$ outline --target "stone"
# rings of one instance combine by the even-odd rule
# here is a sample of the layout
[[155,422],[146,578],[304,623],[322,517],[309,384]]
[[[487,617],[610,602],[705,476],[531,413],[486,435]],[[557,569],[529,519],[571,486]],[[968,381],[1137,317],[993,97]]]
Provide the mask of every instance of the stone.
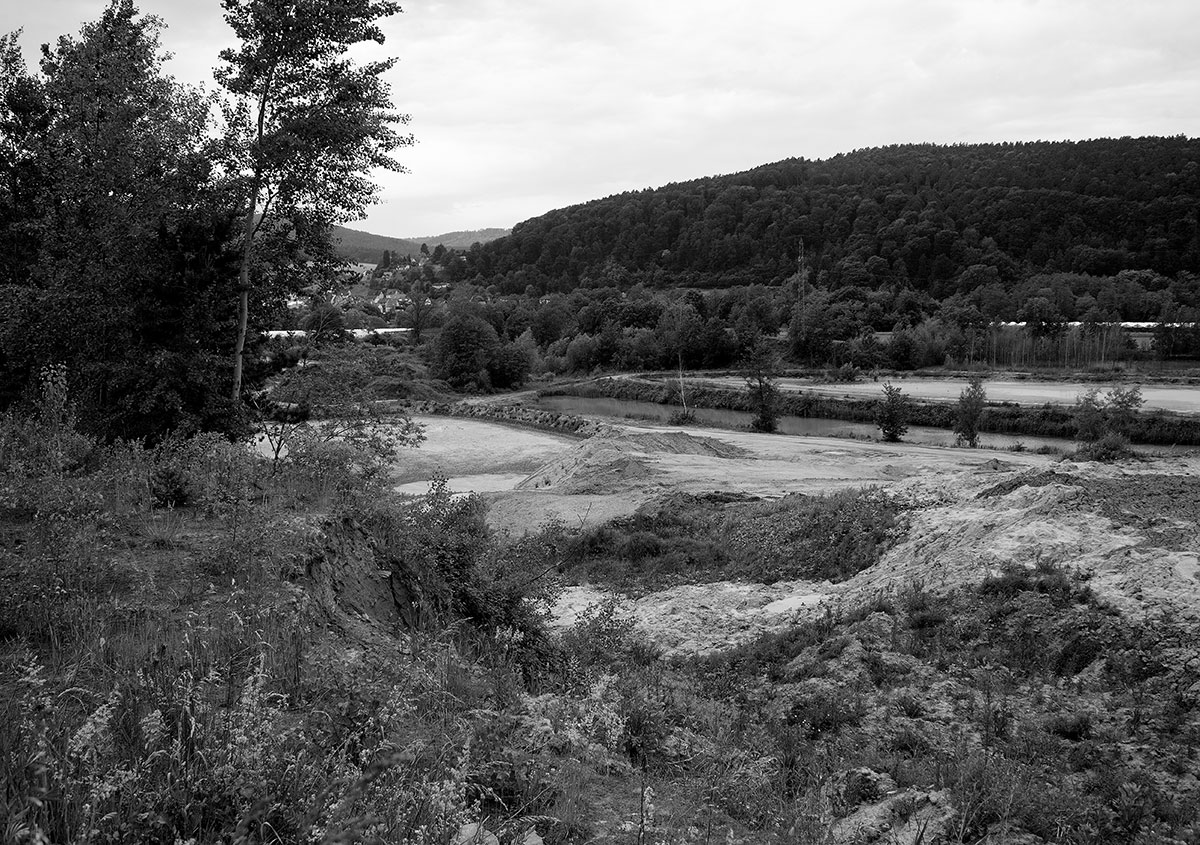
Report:
[[879,801],[896,790],[896,784],[889,775],[876,772],[869,768],[862,767],[838,772],[822,790],[823,796],[835,817],[843,817],[860,805]]
[[499,837],[485,829],[481,823],[469,823],[461,826],[452,841],[450,845],[499,845]]

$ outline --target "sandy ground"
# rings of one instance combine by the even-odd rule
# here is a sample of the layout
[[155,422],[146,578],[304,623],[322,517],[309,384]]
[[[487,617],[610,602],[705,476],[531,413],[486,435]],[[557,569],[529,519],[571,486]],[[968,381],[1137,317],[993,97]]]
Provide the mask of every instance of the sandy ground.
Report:
[[[1016,468],[1048,465],[1050,458],[1032,454],[877,443],[826,438],[772,435],[699,428],[641,425],[626,425],[623,436],[595,438],[559,455],[513,492],[491,495],[490,523],[514,533],[535,529],[549,519],[558,518],[573,526],[593,524],[630,513],[649,500],[670,492],[699,493],[725,491],[773,498],[792,492],[819,493],[852,487],[885,484],[927,472],[947,472],[981,467],[996,462]],[[720,449],[696,450],[671,433],[702,443],[715,442]]]
[[490,500],[489,523],[496,529],[517,535],[556,518],[573,527],[592,525],[631,513],[647,501],[672,491],[693,492],[730,491],[772,498],[792,492],[812,493],[893,482],[928,471],[953,471],[998,461],[1014,467],[1044,466],[1051,459],[1031,454],[879,443],[827,438],[758,434],[697,427],[676,427],[647,424],[617,426],[624,434],[583,441],[561,435],[471,419],[419,417],[427,435],[420,448],[402,451],[394,476],[397,489],[414,494],[424,493],[434,471],[447,475],[455,492],[478,492]]
[[[983,383],[990,402],[1014,402],[1025,405],[1060,404],[1073,404],[1077,397],[1091,387],[1106,391],[1116,385],[1100,383],[1008,381],[998,380]],[[1141,387],[1146,410],[1160,409],[1189,414],[1200,413],[1200,388],[1186,385],[1152,385]],[[817,384],[805,379],[779,379],[780,389],[791,392],[804,391],[842,397],[877,397],[881,391],[881,382],[863,382],[839,384]],[[956,401],[966,383],[964,380],[918,379],[899,379],[892,381],[912,398],[935,401]],[[728,388],[744,389],[744,380],[739,377],[719,377],[702,381]]]
[[421,416],[413,419],[425,427],[426,440],[416,449],[402,449],[392,478],[406,492],[425,492],[432,474],[439,472],[451,479],[451,487],[457,491],[482,492],[499,489],[510,489],[526,476],[553,458],[577,445],[579,439],[545,432],[470,419]]
[[[610,433],[583,440],[474,420],[426,418],[428,441],[418,450],[407,452],[396,478],[423,490],[430,471],[447,473],[454,489],[478,489],[489,501],[489,525],[515,536],[555,518],[574,528],[598,524],[671,492],[735,492],[766,497],[876,485],[909,507],[902,537],[876,565],[843,583],[780,582],[772,585],[726,582],[682,586],[634,599],[617,599],[640,627],[669,654],[702,654],[882,594],[892,594],[917,584],[935,593],[978,580],[1008,564],[1031,566],[1043,558],[1089,574],[1092,587],[1129,613],[1156,613],[1168,608],[1185,619],[1200,618],[1200,456],[1161,458],[1117,466],[1071,463],[1033,454],[828,439],[645,424],[619,425]],[[555,613],[558,625],[570,624],[588,607],[609,595],[604,589],[585,585],[566,589]]]

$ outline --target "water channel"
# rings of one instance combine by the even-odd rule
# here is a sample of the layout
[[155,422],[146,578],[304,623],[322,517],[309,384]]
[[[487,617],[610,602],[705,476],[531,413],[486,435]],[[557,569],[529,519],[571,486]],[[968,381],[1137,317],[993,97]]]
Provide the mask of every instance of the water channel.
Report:
[[[546,410],[589,417],[602,417],[619,420],[641,420],[667,422],[678,407],[643,401],[569,396],[546,396],[537,398],[535,405]],[[779,418],[779,430],[781,434],[878,440],[879,429],[871,423],[832,419],[785,416]],[[1077,444],[1070,439],[1040,436],[985,433],[980,434],[980,446],[984,448],[1006,450],[1019,446],[1029,450],[1047,447],[1063,452],[1073,452]],[[748,429],[753,416],[750,412],[722,409],[694,408],[695,418],[700,424],[729,429]],[[912,425],[904,437],[905,441],[924,445],[955,446],[955,433],[945,429]],[[1192,447],[1137,445],[1136,451],[1148,454],[1177,454],[1193,451]]]

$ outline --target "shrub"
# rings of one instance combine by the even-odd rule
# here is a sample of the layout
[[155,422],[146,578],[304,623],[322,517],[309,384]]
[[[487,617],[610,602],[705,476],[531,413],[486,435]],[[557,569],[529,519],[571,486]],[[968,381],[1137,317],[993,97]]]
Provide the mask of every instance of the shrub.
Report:
[[1122,435],[1110,431],[1094,441],[1084,442],[1076,451],[1074,456],[1075,460],[1084,461],[1093,461],[1109,463],[1129,458],[1133,455],[1128,439]]
[[1126,388],[1114,387],[1102,398],[1097,388],[1091,388],[1076,399],[1073,416],[1076,429],[1076,439],[1081,442],[1092,443],[1110,436],[1125,438],[1129,435],[1137,419],[1138,412],[1144,401],[1139,387],[1135,385]]
[[910,412],[910,400],[899,388],[885,381],[883,388],[883,396],[877,403],[875,413],[875,424],[880,429],[884,442],[899,442],[907,431]]
[[1054,735],[1073,742],[1077,742],[1087,738],[1091,735],[1092,723],[1092,717],[1087,711],[1067,714],[1059,714],[1049,717],[1046,723],[1046,730]]
[[979,425],[986,403],[986,392],[979,377],[973,377],[960,394],[956,408],[956,417],[953,429],[958,443],[973,448],[978,447]]

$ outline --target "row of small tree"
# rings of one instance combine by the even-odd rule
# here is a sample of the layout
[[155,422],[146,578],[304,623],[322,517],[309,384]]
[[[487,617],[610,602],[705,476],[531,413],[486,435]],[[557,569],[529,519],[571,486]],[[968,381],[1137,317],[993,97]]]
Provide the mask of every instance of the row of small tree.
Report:
[[[1091,388],[1076,399],[1073,416],[1076,428],[1076,440],[1083,444],[1084,456],[1112,458],[1125,452],[1133,422],[1144,401],[1139,386],[1114,387],[1102,396],[1098,388]],[[980,428],[987,403],[987,395],[981,378],[975,377],[962,389],[956,404],[953,428],[957,445],[975,448],[979,445]],[[886,442],[899,442],[907,432],[912,400],[898,387],[886,382],[876,409],[875,422]]]

